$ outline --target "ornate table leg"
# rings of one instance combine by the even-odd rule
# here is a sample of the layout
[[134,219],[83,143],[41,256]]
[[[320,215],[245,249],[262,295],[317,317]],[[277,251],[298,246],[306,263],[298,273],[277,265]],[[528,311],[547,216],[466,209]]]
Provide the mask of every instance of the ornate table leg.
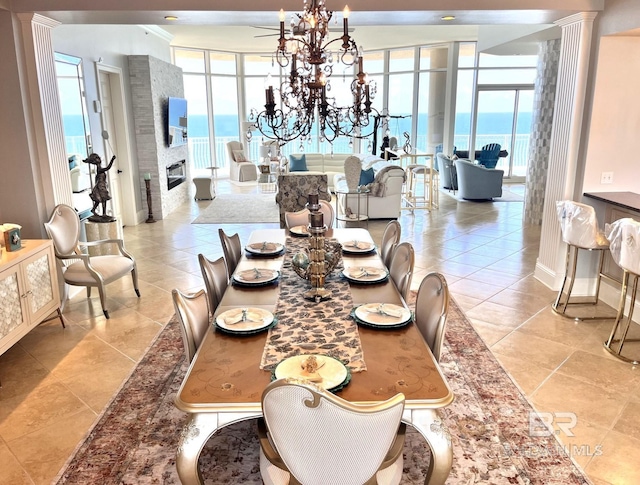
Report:
[[218,428],[218,413],[198,413],[192,415],[182,431],[178,447],[176,459],[176,464],[177,470],[180,480],[183,485],[201,485],[204,483],[198,466],[198,459],[201,452],[208,439],[213,435]]
[[432,457],[425,481],[425,485],[443,485],[450,473],[453,460],[453,453],[450,435],[444,424],[437,414],[435,409],[421,409],[419,410],[411,410],[411,419],[410,424],[416,428],[423,436],[426,440],[431,450]]

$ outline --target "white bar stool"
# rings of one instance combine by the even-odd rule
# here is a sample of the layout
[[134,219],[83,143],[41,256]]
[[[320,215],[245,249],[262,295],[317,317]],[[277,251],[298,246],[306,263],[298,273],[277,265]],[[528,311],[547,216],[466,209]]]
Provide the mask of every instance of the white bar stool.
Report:
[[[609,242],[603,232],[599,228],[594,208],[588,205],[567,200],[556,202],[557,215],[560,223],[563,241],[567,244],[566,262],[564,279],[555,301],[552,305],[553,311],[563,316],[577,320],[598,319],[606,319],[608,318],[595,316],[587,317],[577,317],[566,313],[568,305],[581,305],[590,304],[595,305],[598,301],[601,277],[610,278],[602,273],[604,258],[604,251],[609,249]],[[599,260],[595,294],[592,301],[571,302],[570,299],[575,279],[578,254],[580,249],[590,251],[599,251]],[[563,298],[568,279],[570,280],[566,294],[566,298]]]
[[[636,365],[640,364],[640,359],[627,358],[621,354],[632,320],[637,292],[638,280],[640,273],[640,223],[630,218],[625,218],[616,221],[609,226],[607,236],[610,243],[610,250],[613,259],[623,271],[621,296],[619,302],[617,315],[610,336],[603,346],[614,356],[626,362]],[[633,277],[630,306],[626,320],[624,320],[624,312],[630,275]],[[639,339],[629,339],[629,341],[639,341]]]

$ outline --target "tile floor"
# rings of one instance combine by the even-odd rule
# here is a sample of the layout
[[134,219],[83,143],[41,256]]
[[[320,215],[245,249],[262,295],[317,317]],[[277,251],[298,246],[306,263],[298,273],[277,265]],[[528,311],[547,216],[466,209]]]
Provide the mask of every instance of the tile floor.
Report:
[[[426,272],[436,270],[445,273],[453,295],[484,340],[539,411],[577,414],[576,426],[562,433],[561,426],[571,418],[558,416],[556,427],[560,438],[595,484],[640,484],[640,371],[609,357],[601,346],[612,324],[601,320],[589,323],[575,322],[554,315],[548,306],[556,295],[532,277],[539,246],[539,227],[522,226],[522,202],[463,203],[442,192],[439,210],[402,213],[402,239],[413,243],[416,251],[416,270],[412,286],[416,289]],[[89,302],[82,291],[65,308],[66,331],[55,321],[40,325],[0,358],[0,484],[49,484],[173,312],[170,292],[173,287],[188,290],[203,286],[196,256],[200,251],[211,258],[222,255],[216,225],[190,225],[191,221],[208,202],[189,202],[158,223],[125,228],[126,247],[137,257],[142,298],[136,299],[129,279],[114,283],[107,288],[111,320],[104,320],[96,293]],[[238,187],[221,178],[218,192],[255,192],[256,187]],[[225,225],[227,233],[238,232],[244,240],[257,225]],[[376,241],[380,240],[386,221],[370,221],[369,228]]]

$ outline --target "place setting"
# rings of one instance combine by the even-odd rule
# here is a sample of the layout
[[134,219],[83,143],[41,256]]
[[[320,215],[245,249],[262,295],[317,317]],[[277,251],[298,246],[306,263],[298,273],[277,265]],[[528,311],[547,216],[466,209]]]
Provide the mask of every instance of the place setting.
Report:
[[254,268],[245,270],[234,273],[231,279],[234,285],[251,287],[268,285],[278,280],[280,276],[280,272],[274,269],[260,268]]
[[271,328],[277,324],[277,317],[270,311],[260,308],[251,308],[237,308],[228,310],[216,316],[214,320],[214,325],[216,329],[224,333],[238,335],[251,335],[262,332]]
[[294,226],[290,228],[289,227],[289,231],[292,235],[300,237],[308,237],[310,234],[307,225],[297,225],[299,226]]
[[387,303],[370,303],[357,306],[352,310],[351,315],[358,324],[364,326],[379,329],[401,328],[407,325],[413,321],[413,314],[408,308],[398,305]]
[[359,254],[368,254],[374,252],[376,248],[374,244],[371,242],[355,240],[350,240],[342,243],[342,249],[344,253]]
[[253,256],[274,256],[282,254],[284,251],[284,245],[280,243],[265,241],[248,244],[245,248],[246,252]]
[[312,382],[318,387],[331,392],[337,392],[344,388],[351,380],[351,372],[347,366],[338,359],[326,355],[314,354],[304,354],[287,358],[280,362],[272,371],[272,380],[283,378],[289,378],[300,379]]
[[342,272],[342,276],[351,283],[364,284],[374,284],[387,281],[389,274],[387,270],[383,268],[368,266],[355,266],[351,267],[346,267]]

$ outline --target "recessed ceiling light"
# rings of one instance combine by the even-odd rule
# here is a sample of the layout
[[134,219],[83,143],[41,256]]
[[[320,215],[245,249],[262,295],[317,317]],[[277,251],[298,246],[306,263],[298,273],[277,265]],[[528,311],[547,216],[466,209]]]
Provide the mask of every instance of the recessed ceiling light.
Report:
[[173,21],[178,20],[178,16],[168,15],[163,18],[166,20]]
[[455,20],[456,17],[452,15],[446,15],[441,17],[441,20],[446,21],[450,21]]

